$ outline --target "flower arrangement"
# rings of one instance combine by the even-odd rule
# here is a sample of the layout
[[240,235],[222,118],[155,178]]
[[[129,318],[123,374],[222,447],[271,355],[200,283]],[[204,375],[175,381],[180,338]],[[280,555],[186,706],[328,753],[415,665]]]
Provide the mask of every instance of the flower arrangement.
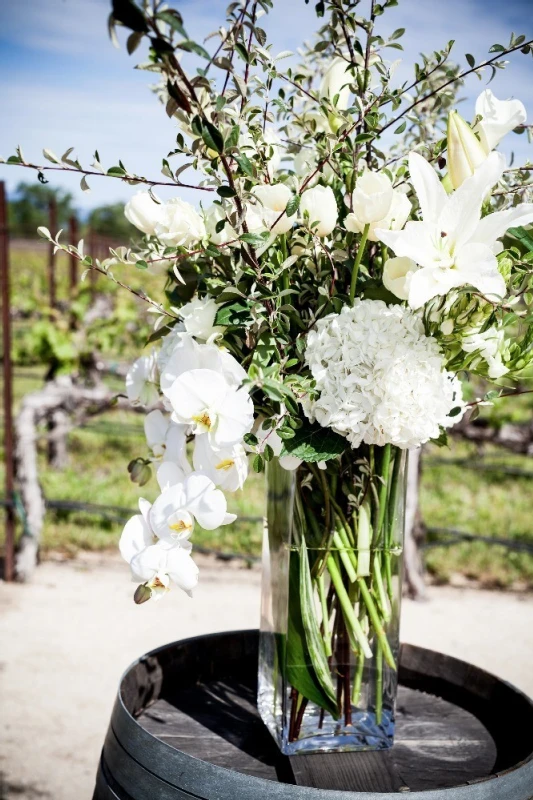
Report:
[[[401,49],[402,28],[384,39],[375,28],[395,0],[372,1],[368,19],[351,0],[319,0],[317,38],[297,55],[274,52],[260,23],[271,0],[232,2],[212,53],[188,37],[180,12],[155,0],[140,7],[131,0],[114,1],[110,25],[129,28],[128,53],[147,42],[149,59],[139,66],[158,76],[157,94],[177,126],[174,148],[162,162],[163,180],[147,180],[120,164],[104,170],[97,152],[91,169],[86,169],[68,152],[61,158],[45,150],[52,167],[29,164],[19,150],[8,162],[38,169],[67,169],[83,173],[82,188],[99,172],[143,188],[129,199],[124,214],[142,234],[135,246],[116,249],[99,262],[41,228],[44,237],[113,281],[116,265],[160,274],[165,302],[141,294],[155,317],[147,352],[132,365],[125,384],[129,400],[151,408],[145,419],[147,453],[129,464],[132,479],[144,485],[155,468],[158,487],[153,505],[144,499],[122,533],[120,549],[137,583],[136,602],[162,597],[174,583],[190,595],[199,578],[192,554],[195,524],[211,531],[236,519],[227,510],[227,494],[244,488],[249,469],[269,472],[268,553],[290,576],[285,591],[272,577],[264,613],[272,638],[264,640],[261,712],[286,752],[316,749],[327,734],[330,747],[378,747],[390,745],[395,681],[404,452],[430,441],[444,441],[446,429],[477,406],[462,397],[466,380],[491,379],[508,389],[533,359],[533,240],[523,226],[533,222],[533,204],[523,201],[529,190],[530,167],[509,168],[497,145],[512,130],[525,131],[526,113],[520,100],[498,100],[488,88],[480,93],[471,126],[453,108],[466,77],[501,70],[509,53],[533,54],[533,42],[513,35],[508,45],[495,44],[485,62],[468,55],[464,70],[450,61],[451,44],[416,64],[414,81],[396,84],[389,51]],[[158,185],[175,186],[176,196],[164,202],[157,194]],[[203,198],[195,207],[180,196],[184,189]],[[363,690],[367,671],[373,688]]]

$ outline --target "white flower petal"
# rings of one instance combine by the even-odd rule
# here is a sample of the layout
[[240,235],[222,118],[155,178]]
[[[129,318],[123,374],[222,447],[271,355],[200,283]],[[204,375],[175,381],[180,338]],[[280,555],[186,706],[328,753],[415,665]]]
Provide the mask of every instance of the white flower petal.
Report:
[[415,152],[411,152],[409,156],[409,163],[410,179],[418,197],[424,222],[429,223],[435,223],[443,209],[447,199],[447,195],[436,172],[424,158]]

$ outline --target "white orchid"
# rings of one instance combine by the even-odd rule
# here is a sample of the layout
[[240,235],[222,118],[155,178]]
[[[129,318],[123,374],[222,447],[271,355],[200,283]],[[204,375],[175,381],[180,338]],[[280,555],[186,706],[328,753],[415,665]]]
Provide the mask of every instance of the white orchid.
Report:
[[196,435],[193,458],[193,463],[196,471],[206,475],[218,486],[223,490],[233,492],[243,487],[248,474],[248,457],[244,448],[241,444],[236,444],[230,447],[214,450],[209,442],[209,438],[206,434]]
[[168,465],[163,464],[158,471],[158,479],[163,488],[161,493],[152,506],[149,513],[149,522],[152,530],[158,538],[170,544],[181,543],[189,539],[193,532],[195,521],[206,530],[213,530],[223,525],[229,524],[235,520],[236,516],[227,512],[227,502],[224,495],[206,475],[195,472],[173,484],[172,469],[178,477],[178,473],[172,464],[168,470]]
[[206,341],[210,339],[214,336],[220,335],[223,331],[223,327],[214,325],[218,307],[214,299],[207,297],[204,298],[194,297],[191,301],[180,308],[178,312],[184,323],[185,328],[188,333],[198,339]]
[[176,542],[164,542],[158,539],[153,530],[150,518],[152,507],[149,502],[141,498],[139,502],[140,514],[133,516],[125,525],[119,543],[121,555],[130,565],[133,580],[144,583],[150,591],[153,598],[159,599],[168,591],[170,580],[189,594],[198,582],[198,569],[190,555],[190,542],[184,542],[185,547]]
[[187,426],[177,424],[163,414],[159,409],[155,409],[146,416],[144,422],[144,429],[148,445],[153,454],[154,462],[173,462],[179,466],[185,476],[192,471],[186,456],[186,440]]
[[160,216],[155,225],[155,233],[160,241],[167,246],[181,246],[188,247],[201,241],[206,235],[204,220],[192,205],[178,198],[172,198],[163,205]]
[[173,410],[173,417],[176,421],[190,426],[194,434],[207,434],[212,448],[223,448],[239,443],[245,434],[250,431],[253,424],[254,405],[246,388],[237,389],[229,383],[221,373],[210,369],[193,369],[181,374],[172,384],[166,393]]
[[162,391],[167,398],[175,380],[185,372],[195,369],[205,369],[212,370],[221,374],[229,385],[233,387],[239,387],[247,376],[246,372],[229,352],[212,344],[202,344],[197,342],[187,333],[177,333],[170,339],[167,353],[162,365],[160,383]]
[[136,227],[142,232],[148,235],[154,235],[156,231],[156,226],[159,222],[161,218],[163,210],[163,203],[154,201],[151,194],[147,191],[139,191],[125,205],[124,213],[128,221]]
[[498,100],[490,89],[485,89],[476,100],[475,109],[476,116],[482,117],[474,129],[479,135],[481,143],[487,155],[495,148],[506,134],[526,122],[527,116],[526,110],[522,102],[518,99]]
[[[375,221],[369,222],[368,237],[369,241],[379,241],[376,232],[377,229],[396,230],[401,230],[404,226],[410,214],[412,206],[406,194],[400,190],[394,189],[392,195],[392,199],[388,211],[384,217]],[[345,220],[345,226],[347,230],[356,233],[363,233],[366,224],[363,220],[367,217],[367,213],[363,210],[363,219],[360,219],[355,212],[355,205],[354,212],[349,213]],[[362,207],[366,208],[363,202]]]
[[134,404],[147,406],[152,405],[159,400],[159,393],[157,383],[157,367],[156,354],[152,352],[143,356],[136,360],[128,371],[125,382],[128,399]]
[[334,229],[336,225],[338,216],[338,209],[334,193],[331,188],[318,185],[317,186],[307,189],[302,193],[300,208],[302,215],[307,212],[309,219],[309,223],[313,231],[317,236],[322,238],[329,235]]
[[415,153],[410,153],[409,162],[411,180],[417,194],[423,221],[409,221],[401,232],[377,229],[376,234],[397,256],[411,258],[420,267],[411,278],[408,300],[411,308],[418,309],[435,296],[444,295],[455,287],[472,286],[485,295],[498,298],[504,297],[506,292],[505,282],[499,271],[496,255],[502,247],[498,240],[512,225],[523,225],[533,221],[533,204],[522,204],[508,210],[495,212],[481,219],[482,204],[487,194],[500,179],[505,168],[505,158],[494,151],[483,163],[456,191],[448,196],[437,174],[425,159]]

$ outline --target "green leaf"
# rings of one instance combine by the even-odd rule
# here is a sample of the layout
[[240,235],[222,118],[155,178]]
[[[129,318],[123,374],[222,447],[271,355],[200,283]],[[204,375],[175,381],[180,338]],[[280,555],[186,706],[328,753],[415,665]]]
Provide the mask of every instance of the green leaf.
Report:
[[202,46],[191,40],[186,40],[188,41],[181,42],[176,45],[176,47],[185,50],[189,52],[193,52],[202,57],[208,60],[210,59],[210,55]]
[[518,228],[509,228],[507,232],[516,238],[526,247],[528,251],[533,251],[533,232],[525,230],[522,226]]
[[257,455],[256,455],[252,463],[253,470],[257,473],[259,473],[263,471],[264,465],[264,461],[263,457],[259,454]]
[[399,134],[404,132],[406,128],[406,121],[404,121],[394,130],[394,134]]
[[281,455],[293,455],[303,461],[310,463],[329,460],[341,454],[348,446],[347,440],[333,431],[316,423],[305,422],[301,428],[297,431],[292,439],[284,441],[284,445]]
[[227,198],[231,198],[236,196],[236,190],[231,187],[226,185],[222,185],[217,188],[217,193],[220,197]]
[[156,16],[160,19],[167,23],[171,28],[182,35],[185,39],[189,38],[183,26],[183,21],[181,15],[174,9],[170,9],[159,12]]
[[465,56],[467,62],[472,69],[475,65],[475,59],[473,55],[469,53],[466,53]]
[[147,33],[149,29],[143,13],[139,7],[131,0],[113,0],[112,5],[112,14],[115,20],[121,23],[126,27],[133,31],[138,32]]
[[118,166],[113,166],[107,170],[107,175],[112,176],[122,177],[126,175],[126,171],[122,168]]
[[301,194],[296,194],[291,198],[287,204],[285,211],[287,217],[293,216],[297,211],[300,205],[301,199]]
[[243,326],[250,318],[250,312],[249,307],[243,302],[237,301],[223,306],[218,309],[215,318],[215,325],[220,326]]
[[391,40],[395,40],[400,38],[404,35],[405,31],[405,28],[397,28],[393,33],[390,38]]
[[254,172],[252,163],[245,154],[243,154],[238,156],[235,154],[234,158],[238,165],[242,173],[253,178]]
[[224,152],[224,139],[221,133],[213,124],[206,120],[204,120],[202,124],[202,136],[203,140],[208,147],[219,153]]
[[243,234],[239,237],[240,241],[241,241],[254,247],[260,247],[264,245],[268,235],[265,237],[260,234],[247,233]]
[[288,625],[285,662],[286,666],[286,678],[293,688],[310,701],[323,708],[336,718],[338,714],[337,704],[330,699],[323,689],[312,662],[307,644],[306,634],[302,618],[300,582],[300,552],[292,550],[290,554],[289,577],[289,592]]
[[133,54],[133,52],[137,49],[141,42],[145,33],[133,31],[130,35],[127,40],[126,48],[129,55]]

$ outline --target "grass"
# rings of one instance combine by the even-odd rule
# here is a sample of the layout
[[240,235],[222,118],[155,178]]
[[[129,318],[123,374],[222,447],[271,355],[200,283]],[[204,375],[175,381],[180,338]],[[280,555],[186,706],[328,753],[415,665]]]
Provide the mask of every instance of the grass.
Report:
[[[452,441],[450,449],[428,448],[424,456],[421,493],[421,507],[425,524],[431,528],[453,528],[485,536],[533,542],[530,511],[533,504],[533,479],[468,468],[449,462],[454,460],[479,461],[480,454],[474,445]],[[46,463],[44,431],[39,447],[40,473],[45,496],[54,499],[135,509],[139,495],[154,500],[156,493],[155,479],[141,489],[130,482],[126,466],[133,457],[146,454],[141,416],[133,413],[111,411],[90,421],[85,428],[73,430],[69,436],[69,464],[64,471],[53,470]],[[496,545],[463,542],[447,547],[432,547],[426,551],[426,567],[438,582],[446,582],[458,573],[489,587],[533,586],[533,556]],[[71,556],[81,549],[100,550],[116,547],[122,526],[119,522],[86,512],[49,510],[46,516],[42,542],[43,551],[60,550]],[[229,508],[241,518],[234,524],[215,531],[194,530],[195,544],[218,550],[260,555],[262,526],[258,521],[244,521],[241,517],[260,517],[263,512],[263,478],[251,473],[244,490],[230,497]],[[19,310],[24,306],[21,299],[31,293],[42,295],[46,253],[30,254],[15,252],[13,256],[13,295]],[[496,406],[482,411],[497,424],[530,420],[533,414],[533,395],[500,400]],[[16,367],[14,390],[16,408],[24,394],[41,386],[46,367],[37,365]],[[490,447],[484,449],[482,458],[533,472],[530,457],[512,455]],[[133,277],[137,285],[149,290],[150,277],[135,273]],[[22,329],[32,322],[25,319]],[[16,324],[13,335],[20,335]],[[122,389],[116,381],[112,388]]]

